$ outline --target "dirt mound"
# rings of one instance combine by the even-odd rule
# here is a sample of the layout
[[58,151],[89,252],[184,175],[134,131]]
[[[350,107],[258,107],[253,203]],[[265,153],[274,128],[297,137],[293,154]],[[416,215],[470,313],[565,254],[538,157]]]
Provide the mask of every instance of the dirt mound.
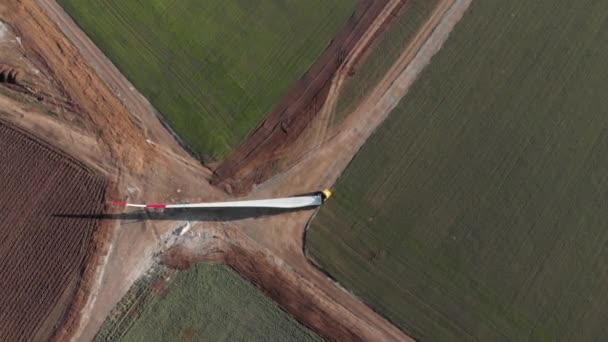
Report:
[[179,270],[186,270],[201,262],[214,263],[223,263],[226,251],[226,244],[219,241],[216,247],[205,249],[203,248],[199,249],[198,253],[194,254],[190,251],[179,247],[174,247],[164,252],[161,256],[161,263],[172,269]]
[[23,78],[24,72],[19,68],[13,67],[9,65],[0,63],[0,83],[19,84]]
[[172,269],[179,270],[186,270],[194,266],[203,260],[194,256],[179,248],[172,248],[167,251],[162,255],[161,260],[163,264]]
[[302,133],[319,111],[325,100],[333,78],[357,43],[365,33],[385,6],[388,0],[362,0],[345,26],[335,37],[320,57],[294,86],[288,94],[276,108],[268,114],[243,145],[233,153],[215,169],[212,184],[222,186],[228,191],[239,193],[247,192],[252,185],[261,183],[273,174],[276,164],[281,157]]

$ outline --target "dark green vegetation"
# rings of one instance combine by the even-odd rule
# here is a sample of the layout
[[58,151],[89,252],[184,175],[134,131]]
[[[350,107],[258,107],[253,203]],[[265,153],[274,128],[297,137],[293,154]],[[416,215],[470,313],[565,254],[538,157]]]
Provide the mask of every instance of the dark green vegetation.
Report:
[[118,338],[127,341],[167,341],[190,340],[227,341],[306,341],[319,340],[319,337],[298,323],[249,283],[243,280],[232,269],[222,265],[201,264],[190,270],[176,273],[166,288],[159,284],[158,280],[167,275],[157,271],[149,280],[138,282],[129,292],[105,323],[96,339],[100,341]]
[[338,123],[355,108],[382,78],[388,71],[413,38],[437,4],[439,0],[410,0],[405,2],[398,17],[391,22],[386,32],[382,33],[372,47],[369,54],[355,70],[355,74],[347,79],[341,91],[337,104],[334,123]]
[[280,99],[321,53],[355,8],[357,0],[318,0],[296,1],[259,0],[255,1],[239,0],[216,1],[172,0],[136,1],[132,0],[58,0],[65,9],[104,52],[165,117],[171,126],[195,153],[216,159],[223,157],[242,141],[263,117]]
[[333,197],[321,210],[307,234],[309,252],[325,270],[414,337],[427,341],[477,340],[482,341],[570,340],[581,341],[603,341],[608,339],[608,156],[608,67],[608,1],[570,1],[486,0],[476,1],[405,98],[362,149],[338,182]]

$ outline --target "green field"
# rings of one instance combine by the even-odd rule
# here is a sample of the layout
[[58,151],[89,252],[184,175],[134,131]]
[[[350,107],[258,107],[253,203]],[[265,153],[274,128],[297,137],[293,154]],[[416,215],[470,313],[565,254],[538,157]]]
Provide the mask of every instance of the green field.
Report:
[[439,0],[409,0],[404,5],[398,18],[392,21],[387,31],[382,33],[374,44],[368,56],[356,67],[355,74],[348,78],[342,89],[337,104],[333,124],[341,122],[364,98],[382,78],[409,44],[437,4]]
[[[139,282],[132,288],[105,323],[95,340],[102,341],[116,339],[127,341],[179,341],[183,340],[230,341],[308,341],[321,340],[318,336],[300,324],[283,311],[251,284],[245,281],[228,266],[201,264],[187,271],[177,273],[161,295],[150,296],[151,281]],[[141,308],[135,313],[128,312],[128,307],[135,306]],[[147,299],[133,300],[137,298],[148,297]]]
[[124,0],[59,0],[59,2],[98,46],[163,115],[192,151],[202,157],[220,159],[241,143],[266,113],[272,109],[315,60],[354,11],[357,0],[318,0],[296,1],[260,0],[211,0],[207,1],[187,0],[158,0],[146,1]]
[[446,43],[393,113],[368,141],[339,180],[332,197],[316,216],[307,234],[308,253],[337,280],[415,338],[426,341],[557,341],[608,341],[608,141],[608,2],[592,0],[570,1],[486,0],[474,2]]

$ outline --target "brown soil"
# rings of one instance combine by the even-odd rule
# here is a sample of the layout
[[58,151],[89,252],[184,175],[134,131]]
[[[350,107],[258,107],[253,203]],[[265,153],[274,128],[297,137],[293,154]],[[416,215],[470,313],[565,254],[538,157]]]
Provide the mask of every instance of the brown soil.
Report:
[[4,85],[4,93],[14,98],[18,98],[22,101],[33,103],[38,103],[42,106],[44,106],[46,111],[55,115],[61,116],[77,124],[77,118],[68,116],[74,112],[74,108],[65,94],[54,79],[46,75],[47,71],[44,64],[33,59],[27,58],[26,52],[24,47],[21,43],[21,37],[16,36],[11,26],[7,24],[0,22],[6,31],[4,33],[3,38],[0,43],[0,83]]
[[0,63],[0,83],[19,84],[23,79],[24,72],[18,68],[6,64]]
[[289,150],[291,146],[298,138],[314,118],[325,101],[333,78],[386,6],[389,0],[361,0],[354,13],[319,58],[295,85],[277,107],[266,116],[242,146],[236,150],[214,170],[214,177],[211,183],[222,185],[227,189],[236,193],[245,193],[249,191],[252,185],[262,183],[275,173],[274,164]]
[[0,205],[3,209],[3,219],[0,223],[2,238],[0,245],[0,287],[2,291],[0,298],[0,340],[10,341],[19,340],[46,340],[51,337],[56,326],[64,316],[81,279],[99,220],[78,221],[56,215],[77,211],[101,213],[106,182],[83,165],[55,149],[48,146],[22,131],[0,121],[0,191]]

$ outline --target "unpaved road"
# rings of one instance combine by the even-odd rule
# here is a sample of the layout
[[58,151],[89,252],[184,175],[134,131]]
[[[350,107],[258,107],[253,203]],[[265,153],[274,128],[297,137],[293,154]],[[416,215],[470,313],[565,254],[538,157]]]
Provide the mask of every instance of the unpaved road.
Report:
[[[0,15],[19,32],[30,58],[38,60],[59,83],[84,115],[85,127],[77,131],[60,119],[38,131],[35,122],[43,113],[16,103],[9,114],[17,124],[33,130],[51,143],[64,146],[67,152],[96,166],[114,185],[109,194],[114,198],[153,201],[207,201],[228,198],[223,192],[208,185],[209,171],[195,162],[175,144],[146,102],[124,106],[127,101],[143,101],[137,94],[129,100],[119,99],[105,82],[123,84],[111,86],[124,95],[130,85],[121,81],[121,76],[104,75],[116,71],[99,52],[88,39],[51,0],[16,0],[0,6]],[[279,217],[248,219],[226,223],[203,222],[193,225],[193,232],[216,232],[221,246],[229,246],[215,251],[224,260],[260,286],[295,316],[327,337],[356,337],[367,340],[408,340],[405,334],[333,282],[308,262],[303,252],[302,235],[312,212],[298,212]],[[394,67],[373,94],[338,130],[328,132],[326,141],[313,153],[309,153],[285,173],[271,179],[249,196],[288,195],[331,186],[365,140],[405,93],[421,69],[444,40],[471,0],[446,0],[437,10],[417,37],[416,42],[399,60],[408,67]],[[78,316],[59,338],[71,335],[87,340],[94,335],[105,317],[137,277],[143,274],[152,261],[153,255],[165,248],[164,239],[182,222],[177,221],[106,221],[105,226],[112,238],[90,270],[90,277]],[[83,136],[86,141],[94,142],[95,148],[83,149],[65,141],[66,132]],[[199,241],[202,251],[209,241]],[[333,330],[328,330],[327,322],[334,322]],[[128,112],[132,109],[143,112],[134,115]],[[255,270],[266,270],[265,277]],[[38,4],[51,13],[46,14]],[[69,40],[61,33],[67,31]],[[147,142],[151,137],[156,143]]]

